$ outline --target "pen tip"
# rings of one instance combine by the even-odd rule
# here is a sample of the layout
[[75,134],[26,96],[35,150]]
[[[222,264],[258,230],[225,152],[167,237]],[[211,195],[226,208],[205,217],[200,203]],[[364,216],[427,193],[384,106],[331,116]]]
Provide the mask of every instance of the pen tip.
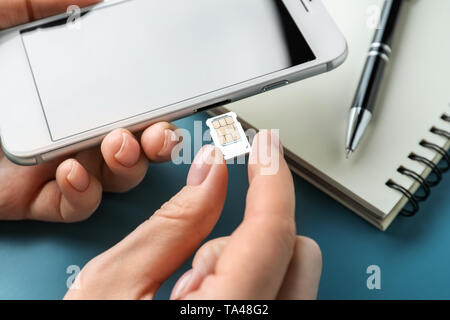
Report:
[[346,159],[349,159],[353,152],[352,150],[348,149],[347,148]]

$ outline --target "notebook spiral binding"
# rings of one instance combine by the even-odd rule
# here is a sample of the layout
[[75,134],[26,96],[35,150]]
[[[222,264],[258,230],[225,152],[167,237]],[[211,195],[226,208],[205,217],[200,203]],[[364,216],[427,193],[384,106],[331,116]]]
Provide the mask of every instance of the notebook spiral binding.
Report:
[[[417,191],[414,195],[408,190],[390,179],[386,184],[387,186],[403,194],[409,201],[412,208],[410,209],[403,209],[400,214],[404,216],[411,217],[415,215],[420,209],[419,203],[427,200],[430,195],[432,187],[436,186],[441,182],[444,173],[448,172],[450,169],[450,155],[446,150],[435,144],[424,140],[419,143],[423,147],[431,150],[442,155],[444,166],[442,167],[427,159],[412,152],[409,156],[411,160],[419,162],[430,168],[432,173],[430,178],[425,179],[419,174],[402,166],[397,171],[401,174],[415,180],[420,186],[421,192]],[[430,131],[435,134],[443,137],[450,140],[450,132],[434,127]],[[445,114],[440,118],[445,121],[450,122],[450,115]]]

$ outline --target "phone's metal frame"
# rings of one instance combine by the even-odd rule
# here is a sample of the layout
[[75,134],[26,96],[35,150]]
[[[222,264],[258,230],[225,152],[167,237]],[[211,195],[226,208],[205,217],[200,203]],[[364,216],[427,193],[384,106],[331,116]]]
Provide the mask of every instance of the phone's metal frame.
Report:
[[[265,76],[207,94],[164,108],[111,124],[58,141],[52,142],[41,107],[20,34],[21,30],[68,17],[67,13],[40,20],[0,32],[0,90],[0,133],[3,151],[10,160],[21,165],[33,165],[58,158],[92,146],[98,145],[108,133],[117,128],[127,128],[134,132],[160,121],[172,121],[211,107],[243,99],[266,91],[274,86],[295,82],[334,69],[344,62],[348,54],[347,43],[320,0],[283,0],[306,40],[316,56],[315,60]],[[82,9],[83,12],[117,4],[127,0],[113,0]]]

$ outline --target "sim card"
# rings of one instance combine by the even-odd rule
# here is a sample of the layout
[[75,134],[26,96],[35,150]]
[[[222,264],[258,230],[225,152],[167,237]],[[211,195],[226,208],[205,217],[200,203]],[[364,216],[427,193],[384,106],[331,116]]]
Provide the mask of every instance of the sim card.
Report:
[[220,149],[224,156],[225,160],[229,160],[249,153],[252,149],[241,124],[237,121],[237,116],[233,111],[210,119],[205,122],[210,129],[212,138],[216,146]]

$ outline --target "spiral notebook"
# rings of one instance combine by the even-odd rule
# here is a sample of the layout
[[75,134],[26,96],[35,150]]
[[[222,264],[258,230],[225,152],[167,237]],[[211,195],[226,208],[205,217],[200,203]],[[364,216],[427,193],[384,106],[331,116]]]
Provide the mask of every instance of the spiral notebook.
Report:
[[334,71],[211,111],[216,114],[230,110],[236,112],[244,126],[256,128],[279,128],[288,160],[293,171],[325,192],[380,229],[385,230],[399,214],[411,215],[419,208],[420,202],[426,200],[428,192],[445,176],[445,158],[448,162],[450,122],[450,36],[450,1],[432,0],[407,1],[401,21],[390,66],[371,126],[357,152],[347,161],[345,155],[345,133],[349,111],[374,32],[368,26],[373,10],[382,5],[382,1],[368,0],[324,0],[325,4],[347,38],[350,54],[345,64]]

